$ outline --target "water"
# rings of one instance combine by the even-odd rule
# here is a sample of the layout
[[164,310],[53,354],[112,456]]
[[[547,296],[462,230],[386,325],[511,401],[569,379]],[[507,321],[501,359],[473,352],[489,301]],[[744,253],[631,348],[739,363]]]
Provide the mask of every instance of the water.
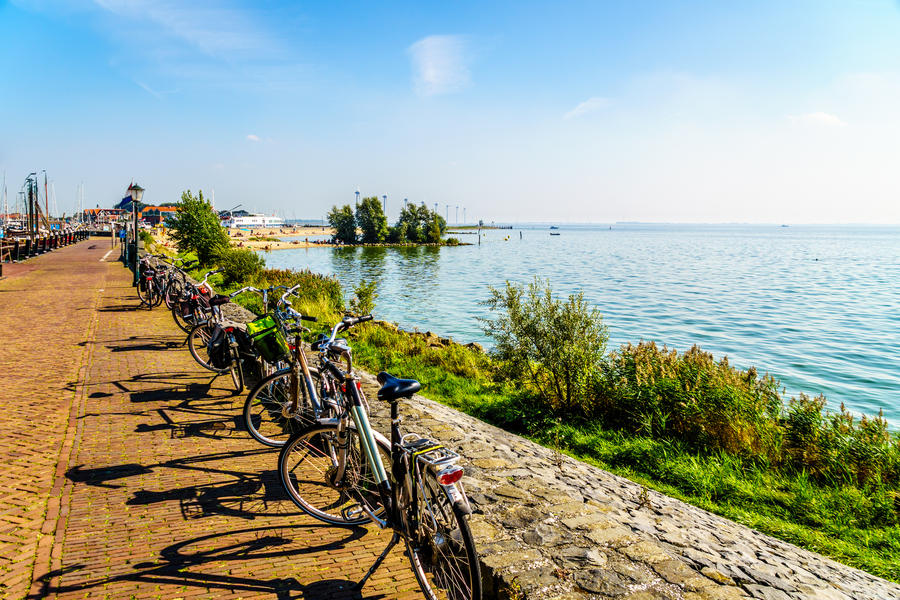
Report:
[[[684,350],[695,344],[743,368],[754,366],[777,377],[789,393],[825,394],[833,408],[843,402],[854,412],[873,414],[882,409],[894,429],[900,427],[900,250],[900,227],[729,226],[621,225],[612,226],[560,226],[560,236],[550,236],[547,226],[518,229],[487,231],[481,246],[396,248],[316,248],[279,251],[265,255],[269,267],[305,268],[336,275],[348,291],[362,279],[379,281],[376,316],[412,329],[429,330],[462,342],[475,341],[490,345],[475,317],[484,316],[488,285],[501,286],[507,280],[526,284],[536,276],[549,279],[555,292],[562,294],[583,290],[587,299],[599,307],[609,330],[611,347],[644,339]],[[460,240],[476,242],[477,235],[459,235]]]

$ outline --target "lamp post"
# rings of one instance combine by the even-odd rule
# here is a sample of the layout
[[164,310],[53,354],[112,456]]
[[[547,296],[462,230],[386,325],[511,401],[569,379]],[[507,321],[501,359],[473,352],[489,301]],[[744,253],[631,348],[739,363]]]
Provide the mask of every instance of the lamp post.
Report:
[[144,189],[132,182],[128,189],[132,199],[133,239],[131,249],[130,258],[131,265],[134,275],[133,286],[137,286],[139,282],[138,263],[137,257],[138,253],[138,215],[137,206],[141,200]]

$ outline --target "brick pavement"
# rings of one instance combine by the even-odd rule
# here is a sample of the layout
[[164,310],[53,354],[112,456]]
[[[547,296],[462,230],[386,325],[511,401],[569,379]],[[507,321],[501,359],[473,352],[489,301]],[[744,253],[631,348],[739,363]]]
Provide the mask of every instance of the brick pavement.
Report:
[[275,472],[277,452],[259,446],[239,429],[238,399],[229,395],[226,380],[200,370],[180,343],[183,339],[167,312],[138,310],[128,271],[119,264],[99,260],[110,248],[101,242],[87,242],[35,259],[34,268],[0,281],[0,322],[6,337],[0,361],[0,382],[8,397],[0,422],[8,434],[0,440],[0,454],[7,465],[0,473],[0,589],[6,598],[422,598],[403,551],[396,549],[360,595],[348,588],[363,575],[389,537],[375,528],[344,529],[326,526],[300,513],[283,495]]

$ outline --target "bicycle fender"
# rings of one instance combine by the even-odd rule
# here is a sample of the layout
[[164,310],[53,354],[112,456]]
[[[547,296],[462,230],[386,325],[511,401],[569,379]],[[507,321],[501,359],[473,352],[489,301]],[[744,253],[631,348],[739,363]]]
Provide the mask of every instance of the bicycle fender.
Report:
[[440,484],[452,505],[460,510],[463,514],[470,515],[472,514],[472,510],[465,493],[458,488],[456,483],[446,485]]

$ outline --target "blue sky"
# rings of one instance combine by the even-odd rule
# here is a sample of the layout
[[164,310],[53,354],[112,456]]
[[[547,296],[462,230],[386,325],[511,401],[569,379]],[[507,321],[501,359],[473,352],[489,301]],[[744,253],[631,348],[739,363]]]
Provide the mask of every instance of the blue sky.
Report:
[[47,169],[61,210],[73,210],[77,183],[84,181],[87,206],[107,205],[121,196],[133,176],[145,188],[148,202],[174,201],[184,189],[214,190],[218,207],[242,206],[290,217],[319,217],[334,203],[352,201],[356,187],[365,195],[386,194],[391,218],[403,200],[466,206],[468,216],[485,220],[900,223],[900,116],[900,5],[897,1],[816,2],[655,2],[350,3],[15,0],[0,4],[0,161],[13,196],[27,173]]

